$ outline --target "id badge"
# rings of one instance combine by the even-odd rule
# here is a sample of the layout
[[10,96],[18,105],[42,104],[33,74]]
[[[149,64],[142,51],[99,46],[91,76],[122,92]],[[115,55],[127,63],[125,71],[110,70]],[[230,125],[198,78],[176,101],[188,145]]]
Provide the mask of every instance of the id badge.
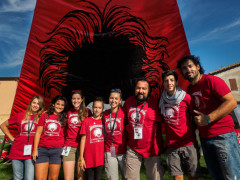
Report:
[[111,146],[110,149],[111,157],[116,157],[115,148],[115,146]]
[[66,146],[62,148],[64,149],[63,150],[61,155],[64,156],[68,156],[71,149],[71,146]]
[[32,145],[24,145],[24,153],[23,154],[24,156],[31,155],[32,149]]
[[134,139],[142,139],[143,135],[142,134],[142,127],[141,127],[137,126],[139,127],[134,127]]

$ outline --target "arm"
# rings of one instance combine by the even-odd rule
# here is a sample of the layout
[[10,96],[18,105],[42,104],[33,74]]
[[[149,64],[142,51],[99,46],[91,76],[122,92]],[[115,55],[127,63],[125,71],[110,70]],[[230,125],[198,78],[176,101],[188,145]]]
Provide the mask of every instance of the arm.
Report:
[[[221,100],[222,102],[220,106],[216,109],[210,113],[208,114],[209,120],[210,123],[218,120],[229,114],[229,113],[233,111],[233,109],[237,107],[237,103],[234,97],[231,92],[222,97]],[[199,126],[203,126],[208,125],[206,115],[202,113],[195,110],[194,111],[197,115],[194,117],[195,121]]]
[[33,159],[36,163],[36,159],[38,156],[38,147],[40,139],[41,133],[42,135],[43,127],[44,126],[38,126],[36,130],[35,136],[34,139],[34,144],[32,156]]
[[9,124],[8,120],[6,120],[6,121],[2,123],[0,127],[4,134],[12,141],[14,141],[15,138],[13,137],[8,128]]
[[80,154],[79,163],[80,169],[85,170],[86,166],[85,161],[83,156],[84,154],[85,145],[86,141],[86,135],[83,134],[81,137],[80,146]]

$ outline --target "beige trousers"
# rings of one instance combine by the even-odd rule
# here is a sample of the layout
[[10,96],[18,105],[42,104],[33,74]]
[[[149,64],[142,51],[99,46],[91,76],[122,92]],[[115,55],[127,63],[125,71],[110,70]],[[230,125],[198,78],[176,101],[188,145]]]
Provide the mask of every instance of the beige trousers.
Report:
[[165,171],[163,166],[162,165],[162,161],[160,156],[156,156],[152,157],[144,158],[141,156],[136,152],[130,148],[128,147],[126,155],[126,171],[125,178],[128,180],[140,180],[140,170],[142,161],[144,161],[144,165],[146,170],[147,179],[150,180],[159,180],[163,179],[163,176]]

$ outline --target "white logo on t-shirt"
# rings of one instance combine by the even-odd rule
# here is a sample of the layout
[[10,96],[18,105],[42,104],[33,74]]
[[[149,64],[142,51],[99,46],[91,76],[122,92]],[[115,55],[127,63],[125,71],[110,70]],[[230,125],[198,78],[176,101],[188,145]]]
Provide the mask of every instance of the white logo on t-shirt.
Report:
[[95,137],[99,137],[98,138],[102,135],[102,130],[99,128],[95,128],[97,129],[94,129],[93,135],[94,133]]
[[[28,121],[22,121],[21,124],[21,129],[20,136],[28,136],[28,125]],[[30,132],[30,136],[34,136],[35,134],[36,128],[35,130],[36,126],[36,125],[35,121],[33,125],[32,124],[32,121],[29,122],[30,124],[30,128],[32,126],[31,131]]]
[[75,117],[71,118],[71,123],[76,125],[78,122],[78,117]]
[[53,131],[52,132],[56,130],[57,129],[57,125],[55,123],[51,123],[47,125],[49,126],[47,127],[49,131]]
[[61,127],[61,122],[60,122],[56,120],[47,119],[45,122],[44,129],[44,134],[48,136],[58,136],[60,135]]
[[117,135],[121,134],[121,118],[116,118],[115,124],[114,123],[114,120],[115,118],[111,118],[111,122],[110,123],[110,118],[106,118],[106,132],[110,133],[113,127],[113,124],[114,126],[113,133],[113,135]]
[[94,143],[103,142],[104,139],[102,131],[102,125],[93,125],[89,127],[90,133],[90,143]]
[[[129,122],[133,125],[135,125],[137,121],[136,114],[136,108],[131,107],[129,110],[129,115],[130,117]],[[144,122],[147,110],[143,110],[142,108],[141,112],[139,108],[137,108],[139,120],[139,123],[137,124],[144,124]]]
[[166,116],[164,116],[164,119],[166,123],[174,125],[179,125],[179,109],[178,105],[166,104],[165,103],[165,108]]

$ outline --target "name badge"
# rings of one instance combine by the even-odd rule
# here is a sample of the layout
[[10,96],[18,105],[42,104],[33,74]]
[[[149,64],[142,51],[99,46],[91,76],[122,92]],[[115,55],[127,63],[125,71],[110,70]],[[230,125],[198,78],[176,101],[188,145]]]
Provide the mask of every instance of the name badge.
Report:
[[115,146],[111,146],[110,149],[111,157],[116,157],[115,148]]
[[64,149],[63,150],[61,155],[64,156],[68,156],[71,149],[71,146],[66,146],[62,148]]
[[134,139],[142,139],[143,135],[142,134],[142,127],[134,127]]
[[24,145],[24,151],[23,155],[26,156],[27,155],[31,155],[32,149],[32,145]]

